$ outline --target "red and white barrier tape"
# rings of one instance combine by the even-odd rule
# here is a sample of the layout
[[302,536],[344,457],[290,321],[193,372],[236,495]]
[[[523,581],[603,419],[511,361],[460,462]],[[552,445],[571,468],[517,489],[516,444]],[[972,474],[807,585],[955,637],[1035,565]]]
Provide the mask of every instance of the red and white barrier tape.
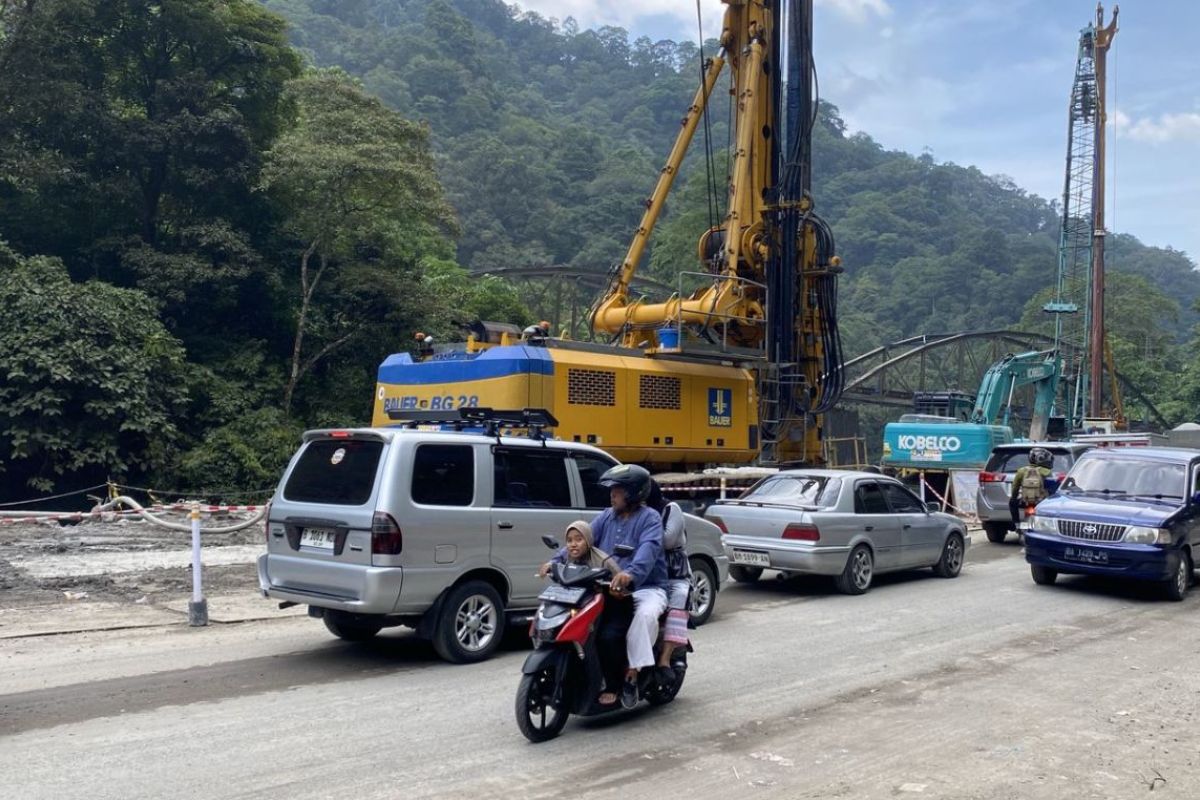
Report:
[[942,504],[943,508],[949,509],[958,515],[968,519],[978,518],[976,514],[972,514],[961,509],[950,503],[947,499],[937,492],[929,482],[922,476],[920,479],[925,488]]
[[[0,518],[0,526],[18,524],[25,524],[41,522],[78,521],[94,518],[101,518],[105,516],[136,516],[148,511],[156,513],[166,511],[177,511],[190,512],[193,508],[192,504],[182,503],[165,505],[155,505],[142,508],[121,510],[109,509],[99,509],[87,512],[76,512],[57,514],[42,514],[37,516]],[[265,509],[265,506],[255,505],[199,505],[198,510],[202,513],[235,512],[257,512]]]

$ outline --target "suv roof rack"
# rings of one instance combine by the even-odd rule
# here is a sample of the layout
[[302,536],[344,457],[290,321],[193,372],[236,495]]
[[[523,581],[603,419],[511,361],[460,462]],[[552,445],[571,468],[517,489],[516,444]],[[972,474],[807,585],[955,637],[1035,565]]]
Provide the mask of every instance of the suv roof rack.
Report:
[[545,439],[545,429],[558,427],[558,421],[548,410],[532,408],[518,409],[495,409],[483,407],[464,407],[455,409],[438,410],[398,409],[388,411],[389,418],[395,422],[402,423],[401,427],[412,429],[422,425],[441,425],[460,432],[467,428],[481,428],[486,436],[498,437],[501,426],[529,429],[530,438]]

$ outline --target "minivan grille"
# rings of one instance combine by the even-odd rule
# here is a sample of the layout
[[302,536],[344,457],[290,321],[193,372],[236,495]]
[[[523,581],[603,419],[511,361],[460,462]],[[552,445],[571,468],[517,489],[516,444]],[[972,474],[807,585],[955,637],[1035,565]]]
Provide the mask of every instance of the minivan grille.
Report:
[[1072,520],[1060,520],[1058,522],[1058,530],[1061,535],[1072,538],[1097,541],[1118,541],[1122,539],[1126,530],[1126,526],[1104,524]]
[[572,368],[568,370],[568,404],[584,405],[614,406],[616,394],[615,387],[616,373],[608,371]]
[[677,410],[681,408],[681,380],[676,377],[653,375],[640,375],[639,380],[639,407],[650,409],[664,409]]

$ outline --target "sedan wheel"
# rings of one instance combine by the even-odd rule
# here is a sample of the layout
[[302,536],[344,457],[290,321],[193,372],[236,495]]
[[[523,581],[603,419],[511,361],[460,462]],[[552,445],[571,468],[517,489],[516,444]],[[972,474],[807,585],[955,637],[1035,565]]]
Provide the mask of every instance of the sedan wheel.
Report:
[[690,595],[690,616],[694,625],[699,626],[705,623],[711,616],[715,607],[717,581],[713,570],[705,560],[698,558],[693,558],[690,563],[692,571],[692,587]]
[[935,574],[944,578],[953,578],[958,576],[963,565],[965,549],[963,537],[957,532],[952,532],[947,538],[944,544],[940,559],[933,567]]
[[731,565],[729,571],[730,577],[735,581],[741,583],[754,583],[758,581],[763,573],[763,569],[759,567],[753,567],[741,565]]
[[846,594],[855,595],[863,594],[869,589],[873,575],[873,557],[870,549],[865,545],[859,544],[851,553],[843,572],[835,580],[838,590]]

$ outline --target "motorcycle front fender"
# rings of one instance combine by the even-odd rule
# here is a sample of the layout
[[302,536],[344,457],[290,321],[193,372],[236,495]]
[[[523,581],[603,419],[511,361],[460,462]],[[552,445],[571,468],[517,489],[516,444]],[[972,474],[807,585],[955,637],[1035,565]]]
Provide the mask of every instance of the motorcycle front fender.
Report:
[[549,666],[558,669],[560,664],[567,658],[568,654],[566,650],[560,647],[553,647],[536,650],[528,655],[522,669],[523,674],[536,674]]

